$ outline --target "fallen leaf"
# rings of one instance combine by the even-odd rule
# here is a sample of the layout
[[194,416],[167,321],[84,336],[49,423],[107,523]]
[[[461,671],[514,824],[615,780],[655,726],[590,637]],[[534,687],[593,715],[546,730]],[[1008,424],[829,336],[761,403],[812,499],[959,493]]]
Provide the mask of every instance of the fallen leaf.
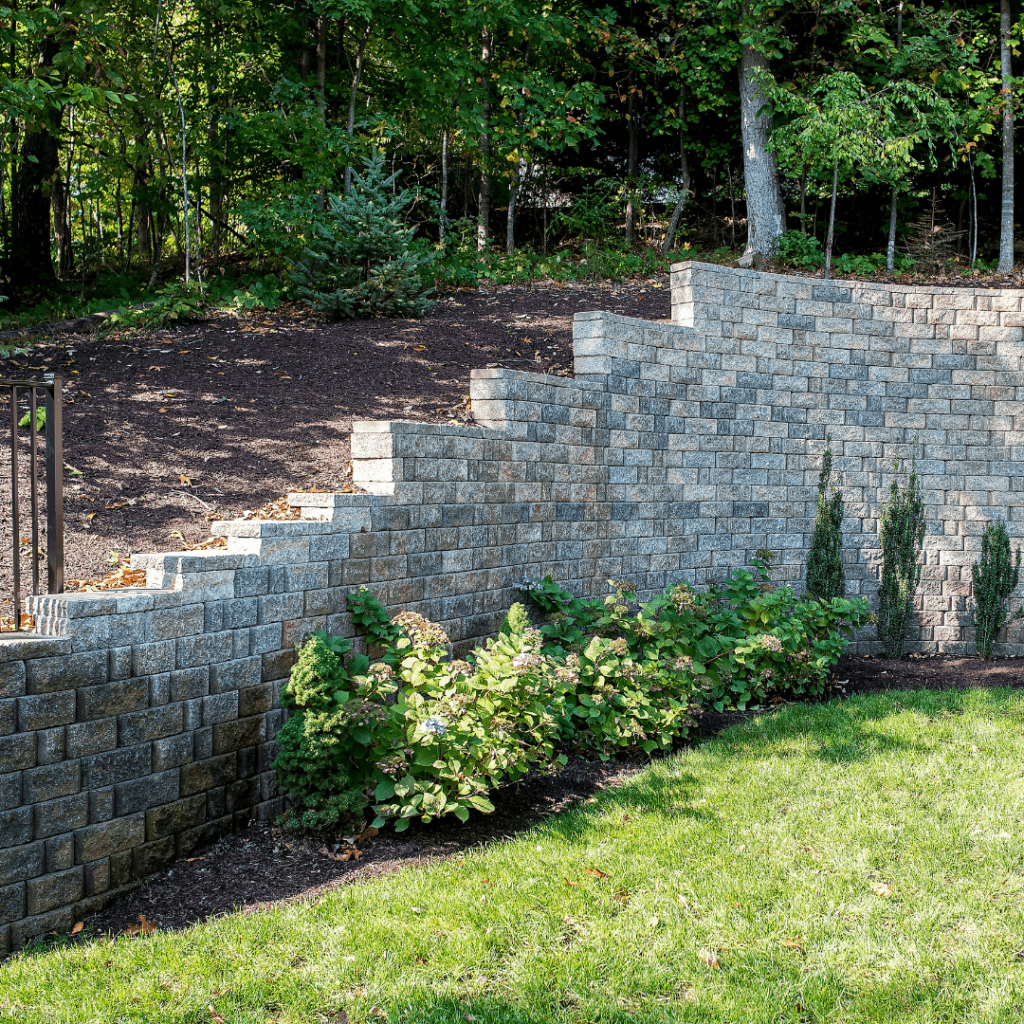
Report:
[[872,891],[877,895],[884,898],[892,895],[892,890],[885,882],[876,882],[871,885]]
[[156,923],[147,919],[141,913],[137,915],[141,924],[135,925],[127,925],[123,930],[123,934],[131,935],[136,934],[148,935],[153,933],[156,929]]
[[801,949],[802,947],[800,941],[790,938],[782,940],[781,947],[792,949]]
[[183,474],[179,474],[179,478],[180,482],[183,486],[190,487],[192,486],[191,478]]
[[168,411],[166,407],[160,407],[157,411],[161,413],[165,413]]
[[700,961],[710,968],[716,969],[720,969],[720,965],[714,951],[706,949],[701,949],[698,953],[698,957]]
[[84,926],[84,922],[78,920],[75,924],[71,931],[70,935],[77,935],[83,930]]
[[581,883],[574,882],[566,878],[565,881],[566,884],[571,887],[581,887]]
[[596,868],[590,867],[584,869],[584,873],[593,877],[602,878],[608,877],[606,873]]
[[126,506],[130,503],[127,501],[123,501],[114,503],[105,505],[105,510],[111,510]]

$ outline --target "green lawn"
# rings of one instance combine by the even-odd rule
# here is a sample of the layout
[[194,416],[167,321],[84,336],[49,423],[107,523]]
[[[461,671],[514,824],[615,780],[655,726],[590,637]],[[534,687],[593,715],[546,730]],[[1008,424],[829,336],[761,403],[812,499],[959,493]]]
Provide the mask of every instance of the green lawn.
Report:
[[0,965],[0,1020],[54,1024],[65,1021],[278,1022],[357,1021],[546,1023],[552,1021],[860,1022],[1021,1021],[1024,1014],[1024,694],[986,689],[964,693],[907,693],[783,709],[654,765],[632,781],[513,840],[455,861],[337,890],[314,905],[222,919],[186,932],[43,950]]

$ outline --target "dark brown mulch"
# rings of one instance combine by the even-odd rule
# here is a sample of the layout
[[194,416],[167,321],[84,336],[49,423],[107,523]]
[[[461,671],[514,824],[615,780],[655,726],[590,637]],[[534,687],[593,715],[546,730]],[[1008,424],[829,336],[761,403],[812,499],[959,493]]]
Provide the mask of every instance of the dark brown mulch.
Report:
[[359,860],[338,861],[322,854],[323,840],[282,833],[268,823],[255,823],[242,833],[233,835],[153,876],[147,884],[90,920],[76,938],[78,942],[139,925],[139,914],[159,929],[180,929],[231,910],[256,911],[298,899],[311,901],[337,885],[375,878],[403,867],[423,865],[516,833],[600,790],[622,782],[644,768],[641,762],[589,762],[574,758],[556,774],[538,774],[492,795],[496,811],[488,816],[474,812],[465,824],[448,817],[427,825],[415,821],[406,833],[396,834],[390,828],[363,842]]
[[[350,424],[357,419],[402,419],[444,423],[464,412],[472,368],[499,367],[559,374],[572,373],[572,319],[575,312],[598,309],[653,320],[671,316],[667,276],[658,281],[610,286],[513,288],[459,293],[442,301],[423,320],[380,320],[323,324],[297,308],[245,319],[223,316],[177,329],[121,339],[69,335],[38,343],[30,352],[0,360],[0,377],[37,378],[49,370],[63,374],[66,390],[64,455],[66,463],[82,474],[66,476],[66,573],[69,579],[103,576],[116,553],[175,550],[208,537],[207,512],[231,519],[295,489],[340,489],[350,477]],[[0,615],[10,611],[11,578],[9,473],[0,473]],[[0,433],[0,461],[9,466],[9,445],[6,432]],[[6,399],[0,401],[0,422],[6,423]],[[28,488],[27,468],[21,482],[23,498]]]

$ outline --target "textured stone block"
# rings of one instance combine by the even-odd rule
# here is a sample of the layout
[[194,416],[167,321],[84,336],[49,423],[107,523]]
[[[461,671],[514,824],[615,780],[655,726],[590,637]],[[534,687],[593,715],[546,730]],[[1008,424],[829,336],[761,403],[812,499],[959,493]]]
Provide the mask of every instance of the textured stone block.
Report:
[[83,687],[89,687],[106,682],[108,677],[108,655],[105,649],[53,658],[33,659],[25,664],[27,679],[27,693],[40,694]]
[[114,810],[116,816],[122,816],[144,810],[156,805],[167,803],[177,799],[179,787],[179,770],[175,768],[140,779],[129,780],[114,786]]
[[44,871],[44,842],[35,842],[26,845],[0,849],[0,887],[7,886],[41,875]]
[[58,692],[18,698],[18,729],[22,732],[42,730],[66,725],[75,721],[75,692]]
[[117,744],[117,726],[116,719],[105,719],[84,723],[69,725],[66,731],[66,747],[67,757],[73,759],[115,748]]
[[40,839],[71,831],[88,823],[88,793],[78,793],[72,795],[36,804],[32,807],[34,823],[33,828],[33,838]]
[[146,812],[146,840],[152,841],[178,833],[201,824],[205,821],[207,802],[205,794],[200,793],[151,809]]
[[82,866],[78,866],[68,870],[30,880],[26,884],[26,910],[29,915],[38,915],[73,903],[84,895],[84,878]]
[[146,678],[131,678],[94,686],[77,689],[77,717],[79,722],[83,722],[115,716],[119,714],[145,708],[149,705],[149,684]]
[[25,894],[26,884],[23,880],[18,883],[0,888],[0,925],[6,925],[12,922],[18,921],[25,916]]
[[142,844],[145,837],[144,814],[140,813],[128,817],[111,819],[111,821],[83,828],[75,834],[76,852],[76,859],[80,864],[101,859]]
[[64,834],[45,840],[45,866],[46,874],[70,869],[74,864],[74,845],[73,836],[69,834]]
[[180,795],[184,797],[225,785],[236,780],[236,759],[234,753],[227,753],[183,766],[180,770]]
[[32,733],[0,736],[0,772],[13,772],[33,767],[37,764],[37,739]]
[[119,746],[134,746],[181,732],[183,727],[183,704],[175,703],[118,716],[118,726]]
[[117,749],[82,758],[83,788],[88,789],[100,789],[131,779],[149,775],[152,767],[152,749],[149,743],[144,743],[137,746]]
[[79,792],[81,788],[81,763],[77,760],[61,762],[28,770],[23,773],[23,790],[25,803],[36,803],[70,795]]
[[213,726],[213,751],[216,756],[245,747],[253,746],[265,740],[265,722],[262,715],[257,715],[249,718],[219,723]]
[[14,661],[6,662],[0,661],[0,698],[11,698],[21,696],[26,693],[26,672],[25,661]]

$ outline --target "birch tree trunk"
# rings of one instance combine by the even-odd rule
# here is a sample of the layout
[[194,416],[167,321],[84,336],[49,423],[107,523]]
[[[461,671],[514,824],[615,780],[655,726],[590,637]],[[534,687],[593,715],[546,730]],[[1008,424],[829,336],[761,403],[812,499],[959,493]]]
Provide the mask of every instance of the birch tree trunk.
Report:
[[1010,38],[1012,30],[1010,0],[1001,0],[1000,43],[1003,110],[1002,117],[1002,193],[999,261],[997,271],[1002,274],[1012,273],[1014,262],[1014,142],[1012,76]]
[[635,198],[635,193],[638,158],[638,138],[633,77],[630,73],[627,113],[628,139],[627,174],[628,178],[628,192],[625,219],[625,241],[627,245],[632,245],[635,239],[637,214]]
[[687,202],[691,193],[691,179],[688,164],[687,153],[685,148],[681,143],[680,148],[680,175],[681,191],[667,228],[662,248],[662,255],[666,257],[673,247],[676,232]]
[[831,261],[834,237],[834,224],[837,193],[838,173],[838,163],[834,163],[831,201],[828,228],[825,251],[825,261],[824,276],[825,280],[830,279]]
[[[745,187],[747,204],[748,237],[745,252],[738,262],[745,266],[752,265],[755,253],[769,258],[776,252],[779,239],[785,231],[785,214],[774,156],[766,147],[773,127],[770,115],[759,112],[766,102],[755,76],[759,69],[768,70],[767,58],[752,46],[743,45],[739,74],[741,123]],[[744,4],[741,26],[749,20],[749,4]]]
[[448,191],[448,140],[449,134],[447,128],[442,131],[441,172],[441,184],[439,230],[439,238],[442,245],[446,242],[446,230]]
[[479,135],[480,163],[480,183],[478,197],[477,251],[485,251],[488,247],[490,239],[490,215],[491,181],[489,164],[491,152],[490,124],[491,106],[489,96],[489,85],[487,68],[492,57],[492,38],[489,28],[484,28],[481,34],[481,62],[485,70],[483,78],[485,93],[481,113],[481,131]]

